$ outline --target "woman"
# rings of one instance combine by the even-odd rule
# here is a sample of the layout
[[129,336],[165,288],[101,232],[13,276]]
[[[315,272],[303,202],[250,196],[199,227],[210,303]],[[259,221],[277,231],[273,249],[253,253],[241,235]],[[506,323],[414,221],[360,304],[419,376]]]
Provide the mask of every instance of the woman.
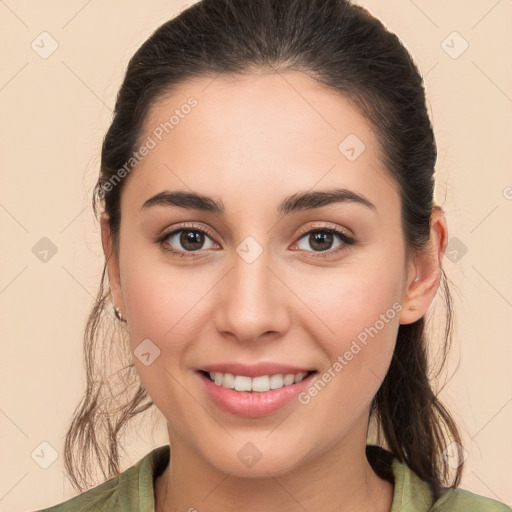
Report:
[[[114,118],[103,142],[100,174],[93,206],[101,203],[100,222],[106,264],[97,301],[86,329],[88,387],[66,437],[66,466],[77,489],[85,490],[89,468],[89,452],[94,450],[108,481],[48,510],[243,511],[464,511],[511,510],[502,503],[458,489],[463,465],[461,440],[453,419],[437,398],[428,378],[426,316],[442,281],[448,313],[445,346],[449,345],[452,312],[449,292],[441,264],[448,237],[444,212],[433,200],[436,145],[426,109],[423,82],[413,61],[396,36],[362,8],[342,0],[202,0],[159,28],[133,56],[117,98]],[[169,444],[156,449],[119,475],[118,440],[128,420],[154,404],[167,420]],[[104,362],[123,349],[129,358],[124,369],[101,371]],[[117,352],[101,351],[103,363],[95,367],[96,342],[103,337]],[[106,337],[103,327],[111,321],[112,307],[121,327]],[[375,430],[378,445],[366,444]]]

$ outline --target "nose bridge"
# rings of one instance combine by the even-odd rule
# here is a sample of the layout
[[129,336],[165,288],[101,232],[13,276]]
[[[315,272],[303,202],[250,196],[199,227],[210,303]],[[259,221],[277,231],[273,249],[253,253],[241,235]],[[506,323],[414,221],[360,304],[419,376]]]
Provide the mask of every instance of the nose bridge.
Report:
[[270,250],[262,247],[253,237],[248,237],[237,247],[233,257],[233,263],[231,269],[223,280],[222,289],[216,308],[215,314],[217,329],[221,332],[230,332],[240,340],[256,340],[262,335],[270,332],[274,333],[282,333],[287,326],[287,319],[285,303],[286,298],[283,293],[283,289],[271,270],[271,257]]

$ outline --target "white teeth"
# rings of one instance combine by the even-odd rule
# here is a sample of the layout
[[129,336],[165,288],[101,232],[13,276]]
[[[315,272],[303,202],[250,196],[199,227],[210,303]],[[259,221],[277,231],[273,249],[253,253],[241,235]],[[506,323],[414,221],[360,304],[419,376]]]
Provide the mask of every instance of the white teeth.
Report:
[[251,391],[251,379],[250,377],[242,376],[235,376],[234,381],[234,389],[238,391]]
[[216,384],[230,389],[234,389],[238,391],[244,391],[265,392],[273,389],[277,389],[300,382],[308,375],[308,372],[301,372],[297,374],[290,374],[282,375],[282,374],[258,376],[253,378],[246,376],[236,376],[228,373],[224,374],[219,372],[209,372],[210,377]]
[[272,375],[269,380],[270,380],[270,389],[277,389],[283,387],[284,383],[283,375],[278,374],[276,375]]
[[225,387],[232,389],[235,387],[235,379],[233,375],[231,374],[224,374],[221,384]]
[[286,385],[290,385],[294,383],[295,375],[293,374],[289,374],[285,376],[283,380],[285,386]]

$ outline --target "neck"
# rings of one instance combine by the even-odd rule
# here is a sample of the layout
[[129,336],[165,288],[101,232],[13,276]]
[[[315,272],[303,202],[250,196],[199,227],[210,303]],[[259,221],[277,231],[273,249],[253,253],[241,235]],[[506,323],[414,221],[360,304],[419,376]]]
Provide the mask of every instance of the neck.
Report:
[[184,442],[171,443],[171,462],[157,479],[155,494],[156,512],[170,512],[204,510],[207,506],[208,512],[223,512],[242,509],[246,512],[272,511],[287,512],[337,512],[341,510],[348,512],[390,512],[393,499],[393,484],[380,478],[373,470],[366,457],[366,438],[363,443],[343,443],[331,448],[314,459],[282,475],[257,478],[237,477],[217,471]]

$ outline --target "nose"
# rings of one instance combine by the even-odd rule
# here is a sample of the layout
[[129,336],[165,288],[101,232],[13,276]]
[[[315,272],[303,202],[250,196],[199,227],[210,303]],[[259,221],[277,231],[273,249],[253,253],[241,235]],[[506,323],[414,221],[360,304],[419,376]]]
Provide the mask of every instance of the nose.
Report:
[[233,265],[219,284],[217,291],[214,318],[214,322],[219,333],[225,336],[230,336],[242,343],[252,343],[265,340],[274,340],[284,335],[290,324],[290,319],[288,299],[293,295],[269,264],[269,259],[265,250],[255,261],[249,262],[236,253],[233,258]]

